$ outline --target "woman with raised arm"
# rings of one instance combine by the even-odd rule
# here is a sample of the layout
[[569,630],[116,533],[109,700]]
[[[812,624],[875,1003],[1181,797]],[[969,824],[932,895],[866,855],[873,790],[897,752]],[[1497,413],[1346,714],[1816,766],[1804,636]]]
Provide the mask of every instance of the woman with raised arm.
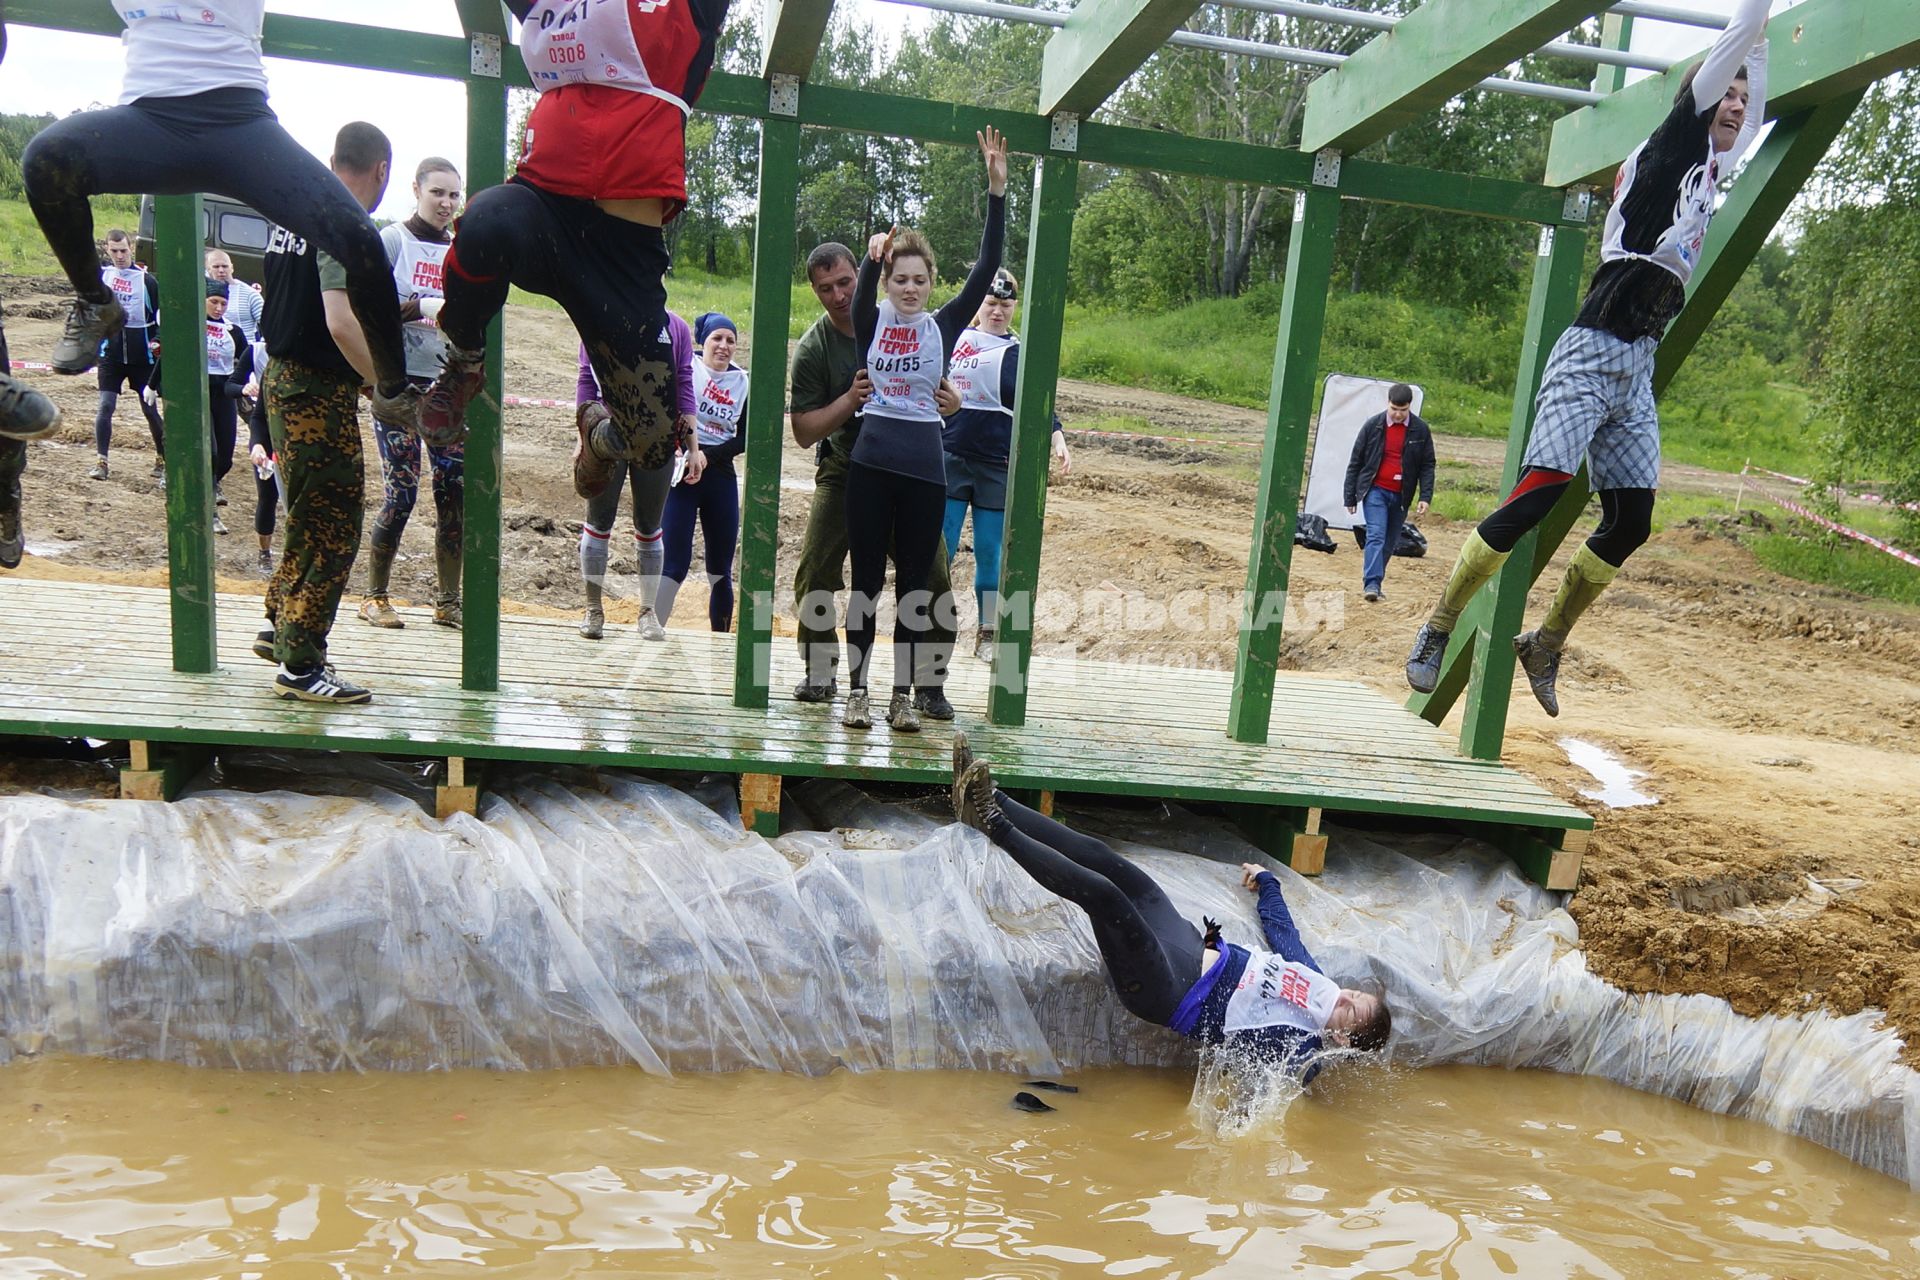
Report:
[[935,312],[927,309],[937,266],[932,248],[918,232],[900,228],[872,237],[856,281],[853,308],[857,347],[873,384],[845,486],[852,584],[847,620],[850,690],[842,721],[849,728],[871,728],[868,678],[878,600],[885,581],[889,545],[894,555],[896,609],[893,686],[887,721],[896,732],[918,732],[921,726],[911,699],[918,661],[933,661],[927,579],[941,538],[946,496],[941,413],[934,397],[960,335],[974,317],[1000,265],[1003,250],[1008,154],[1004,137],[991,127],[977,135],[987,174],[987,214],[979,254],[959,294]]

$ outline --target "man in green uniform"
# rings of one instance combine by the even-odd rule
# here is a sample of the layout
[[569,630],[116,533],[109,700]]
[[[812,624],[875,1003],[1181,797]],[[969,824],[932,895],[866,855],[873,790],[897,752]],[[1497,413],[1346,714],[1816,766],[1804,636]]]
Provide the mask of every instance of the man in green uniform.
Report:
[[[837,696],[836,672],[840,657],[834,593],[844,588],[849,545],[845,513],[845,479],[871,385],[855,342],[851,307],[857,266],[849,248],[831,241],[815,248],[807,259],[808,279],[825,313],[799,340],[792,368],[789,421],[796,444],[817,449],[815,488],[795,576],[794,595],[799,645],[806,673],[792,694],[798,702],[826,702]],[[929,574],[928,588],[933,597],[931,638],[935,657],[915,673],[915,708],[930,719],[951,720],[954,714],[943,688],[957,626],[944,539]],[[943,410],[957,408],[956,396]]]
[[[274,691],[282,698],[331,703],[370,702],[372,692],[338,676],[327,662],[327,639],[359,545],[364,515],[364,469],[358,415],[360,389],[373,370],[365,338],[345,299],[346,270],[306,240],[276,226],[265,254],[265,328],[270,359],[263,385],[270,433],[277,455],[287,512],[284,551],[265,598],[269,625],[256,639],[254,653],[279,664]],[[331,163],[332,171],[366,210],[374,209],[385,192],[392,151],[387,136],[370,124],[355,121],[339,130]]]

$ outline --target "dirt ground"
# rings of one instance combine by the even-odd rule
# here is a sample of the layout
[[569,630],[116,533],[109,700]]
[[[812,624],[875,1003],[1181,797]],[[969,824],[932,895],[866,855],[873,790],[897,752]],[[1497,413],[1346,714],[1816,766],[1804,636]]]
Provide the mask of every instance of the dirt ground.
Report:
[[[1670,526],[1642,551],[1575,632],[1561,680],[1563,716],[1550,721],[1517,686],[1506,759],[1600,819],[1581,890],[1570,902],[1593,970],[1628,990],[1720,994],[1745,1013],[1883,1008],[1920,1066],[1920,834],[1913,820],[1920,761],[1920,612],[1776,577],[1753,560],[1728,522]],[[1073,588],[1059,609],[1040,608],[1038,640],[1094,656],[1231,666],[1236,641],[1230,611],[1164,612],[1187,591],[1228,599],[1245,585],[1256,450],[1078,436],[1071,476],[1056,477],[1048,501],[1042,583]],[[93,381],[28,374],[58,400],[73,422],[58,438],[34,445],[24,484],[29,556],[20,574],[163,582],[166,554],[161,493],[147,477],[151,453],[134,407],[122,403],[109,482],[89,482]],[[1353,674],[1398,697],[1406,645],[1471,526],[1428,517],[1429,557],[1392,562],[1384,603],[1360,601],[1357,549],[1296,554],[1292,597],[1301,614],[1282,656],[1291,667]],[[516,610],[576,610],[578,504],[569,485],[570,412],[514,406],[507,414],[503,588]],[[1134,390],[1063,383],[1058,405],[1069,426],[1105,413],[1144,417],[1166,435],[1256,441],[1265,415]],[[558,313],[513,309],[506,390],[530,398],[572,399],[574,337]],[[1595,783],[1558,744],[1569,735],[1605,746],[1641,772],[1658,805],[1611,810],[1580,794]],[[228,482],[230,536],[218,540],[223,588],[258,591],[251,477],[242,462]],[[45,358],[59,312],[43,281],[0,283],[15,359]],[[810,457],[790,445],[783,451],[780,583],[789,584],[811,484]],[[416,600],[431,598],[430,499],[423,495],[396,569],[395,590]],[[1441,438],[1441,459],[1498,470],[1500,442]],[[1669,466],[1667,487],[1728,492],[1734,477]],[[1115,627],[1083,605],[1090,587],[1123,599],[1130,626]],[[705,610],[697,575],[682,595],[676,623],[694,626]],[[631,546],[615,539],[614,575],[633,572]],[[962,547],[954,578],[971,581],[971,555]],[[1557,569],[1531,602],[1529,617],[1543,608]],[[630,623],[634,606],[621,601],[611,616]]]

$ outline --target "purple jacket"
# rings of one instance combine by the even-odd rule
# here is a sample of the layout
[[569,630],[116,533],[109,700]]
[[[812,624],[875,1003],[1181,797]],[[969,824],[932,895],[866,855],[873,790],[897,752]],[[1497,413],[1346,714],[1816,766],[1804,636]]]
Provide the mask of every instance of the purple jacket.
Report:
[[[676,373],[676,389],[680,416],[691,416],[696,413],[697,405],[692,372],[693,335],[688,323],[675,313],[668,311],[668,324]],[[579,347],[576,405],[601,399],[598,380],[592,369],[585,346]]]

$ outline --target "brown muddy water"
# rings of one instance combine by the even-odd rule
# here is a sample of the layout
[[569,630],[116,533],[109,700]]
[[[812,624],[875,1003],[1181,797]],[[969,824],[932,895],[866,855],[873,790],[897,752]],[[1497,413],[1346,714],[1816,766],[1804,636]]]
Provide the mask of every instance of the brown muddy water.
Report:
[[946,1072],[788,1077],[749,1073],[660,1079],[621,1069],[541,1074],[267,1075],[74,1059],[18,1063],[0,1070],[0,1277],[258,1277],[675,1275],[1361,1277],[1894,1277],[1920,1274],[1920,1196],[1800,1139],[1593,1080],[1470,1067],[1399,1073],[1349,1069],[1265,1127],[1233,1139],[1207,1138],[1191,1105],[1192,1073],[1111,1069],[1069,1077],[1079,1094],[1039,1093],[1058,1109],[1047,1115],[1013,1110],[1018,1077]]

